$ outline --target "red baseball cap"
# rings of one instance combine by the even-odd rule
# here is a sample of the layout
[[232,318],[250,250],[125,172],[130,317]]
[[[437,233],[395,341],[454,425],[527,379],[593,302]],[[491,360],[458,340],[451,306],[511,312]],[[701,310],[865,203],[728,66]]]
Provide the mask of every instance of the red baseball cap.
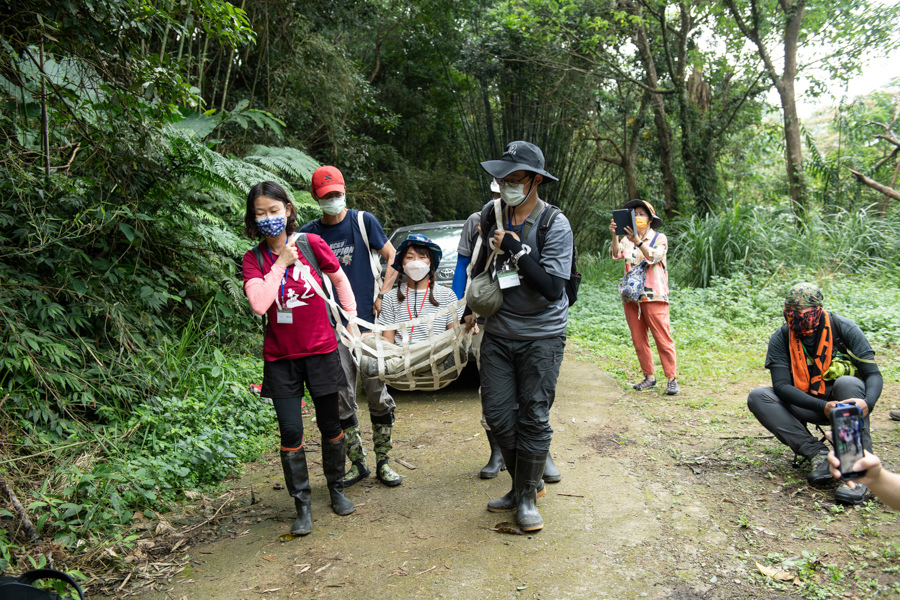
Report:
[[341,173],[336,167],[330,166],[322,166],[315,170],[312,177],[312,188],[316,197],[320,198],[326,194],[337,191],[345,194],[345,185],[343,177]]

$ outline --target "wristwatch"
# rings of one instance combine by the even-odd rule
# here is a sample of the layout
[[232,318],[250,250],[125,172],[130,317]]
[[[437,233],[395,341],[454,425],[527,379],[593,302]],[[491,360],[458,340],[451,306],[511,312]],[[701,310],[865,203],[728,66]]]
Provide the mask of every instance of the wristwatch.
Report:
[[644,243],[644,242],[642,239],[641,242],[636,245],[636,248],[640,248]]
[[529,253],[530,249],[529,247],[523,244],[521,250],[517,253],[511,257],[512,262],[517,265],[520,258],[525,255]]
[[385,296],[386,295],[382,293],[378,293],[377,295],[377,299],[383,299]]

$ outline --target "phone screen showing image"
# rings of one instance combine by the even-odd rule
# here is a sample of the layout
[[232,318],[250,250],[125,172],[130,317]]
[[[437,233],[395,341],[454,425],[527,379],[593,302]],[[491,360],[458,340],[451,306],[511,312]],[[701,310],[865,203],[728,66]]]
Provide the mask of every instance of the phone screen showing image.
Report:
[[840,469],[843,478],[848,479],[862,476],[864,472],[860,473],[853,471],[853,465],[864,457],[862,441],[862,420],[858,406],[839,406],[832,410],[832,438],[835,445],[835,453],[841,464]]

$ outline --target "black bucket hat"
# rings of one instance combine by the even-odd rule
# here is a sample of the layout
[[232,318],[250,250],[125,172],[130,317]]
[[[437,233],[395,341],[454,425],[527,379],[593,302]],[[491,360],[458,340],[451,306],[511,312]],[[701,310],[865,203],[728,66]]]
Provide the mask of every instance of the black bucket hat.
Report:
[[498,179],[502,179],[514,171],[523,170],[537,173],[553,181],[558,181],[558,178],[547,172],[544,168],[545,163],[543,153],[536,145],[523,141],[515,141],[508,144],[505,151],[500,159],[481,162],[480,164],[487,173]]
[[648,211],[651,217],[651,221],[650,225],[652,228],[656,228],[660,226],[662,222],[660,218],[656,213],[654,209],[650,203],[644,200],[634,199],[624,204],[623,209],[635,209],[633,208],[641,207]]

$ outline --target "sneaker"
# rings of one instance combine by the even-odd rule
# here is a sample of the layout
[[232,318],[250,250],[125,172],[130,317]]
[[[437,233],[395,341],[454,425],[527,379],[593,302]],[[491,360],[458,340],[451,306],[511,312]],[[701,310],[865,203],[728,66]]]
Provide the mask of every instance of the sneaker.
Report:
[[649,377],[645,377],[644,380],[639,383],[632,386],[634,390],[643,391],[656,387],[657,383],[656,379],[650,379]]
[[667,382],[666,395],[674,396],[680,394],[680,388],[677,382],[677,379],[673,379]]
[[900,421],[900,411],[895,411],[891,410],[893,411],[889,411],[889,415],[890,419],[896,421]]
[[854,505],[862,504],[865,501],[868,490],[867,486],[856,483],[854,489],[850,489],[846,482],[842,482],[835,492],[835,501],[841,504]]
[[830,482],[834,479],[830,472],[830,466],[827,459],[828,453],[828,449],[820,451],[816,456],[811,459],[812,469],[808,475],[807,480],[810,485],[821,485]]

